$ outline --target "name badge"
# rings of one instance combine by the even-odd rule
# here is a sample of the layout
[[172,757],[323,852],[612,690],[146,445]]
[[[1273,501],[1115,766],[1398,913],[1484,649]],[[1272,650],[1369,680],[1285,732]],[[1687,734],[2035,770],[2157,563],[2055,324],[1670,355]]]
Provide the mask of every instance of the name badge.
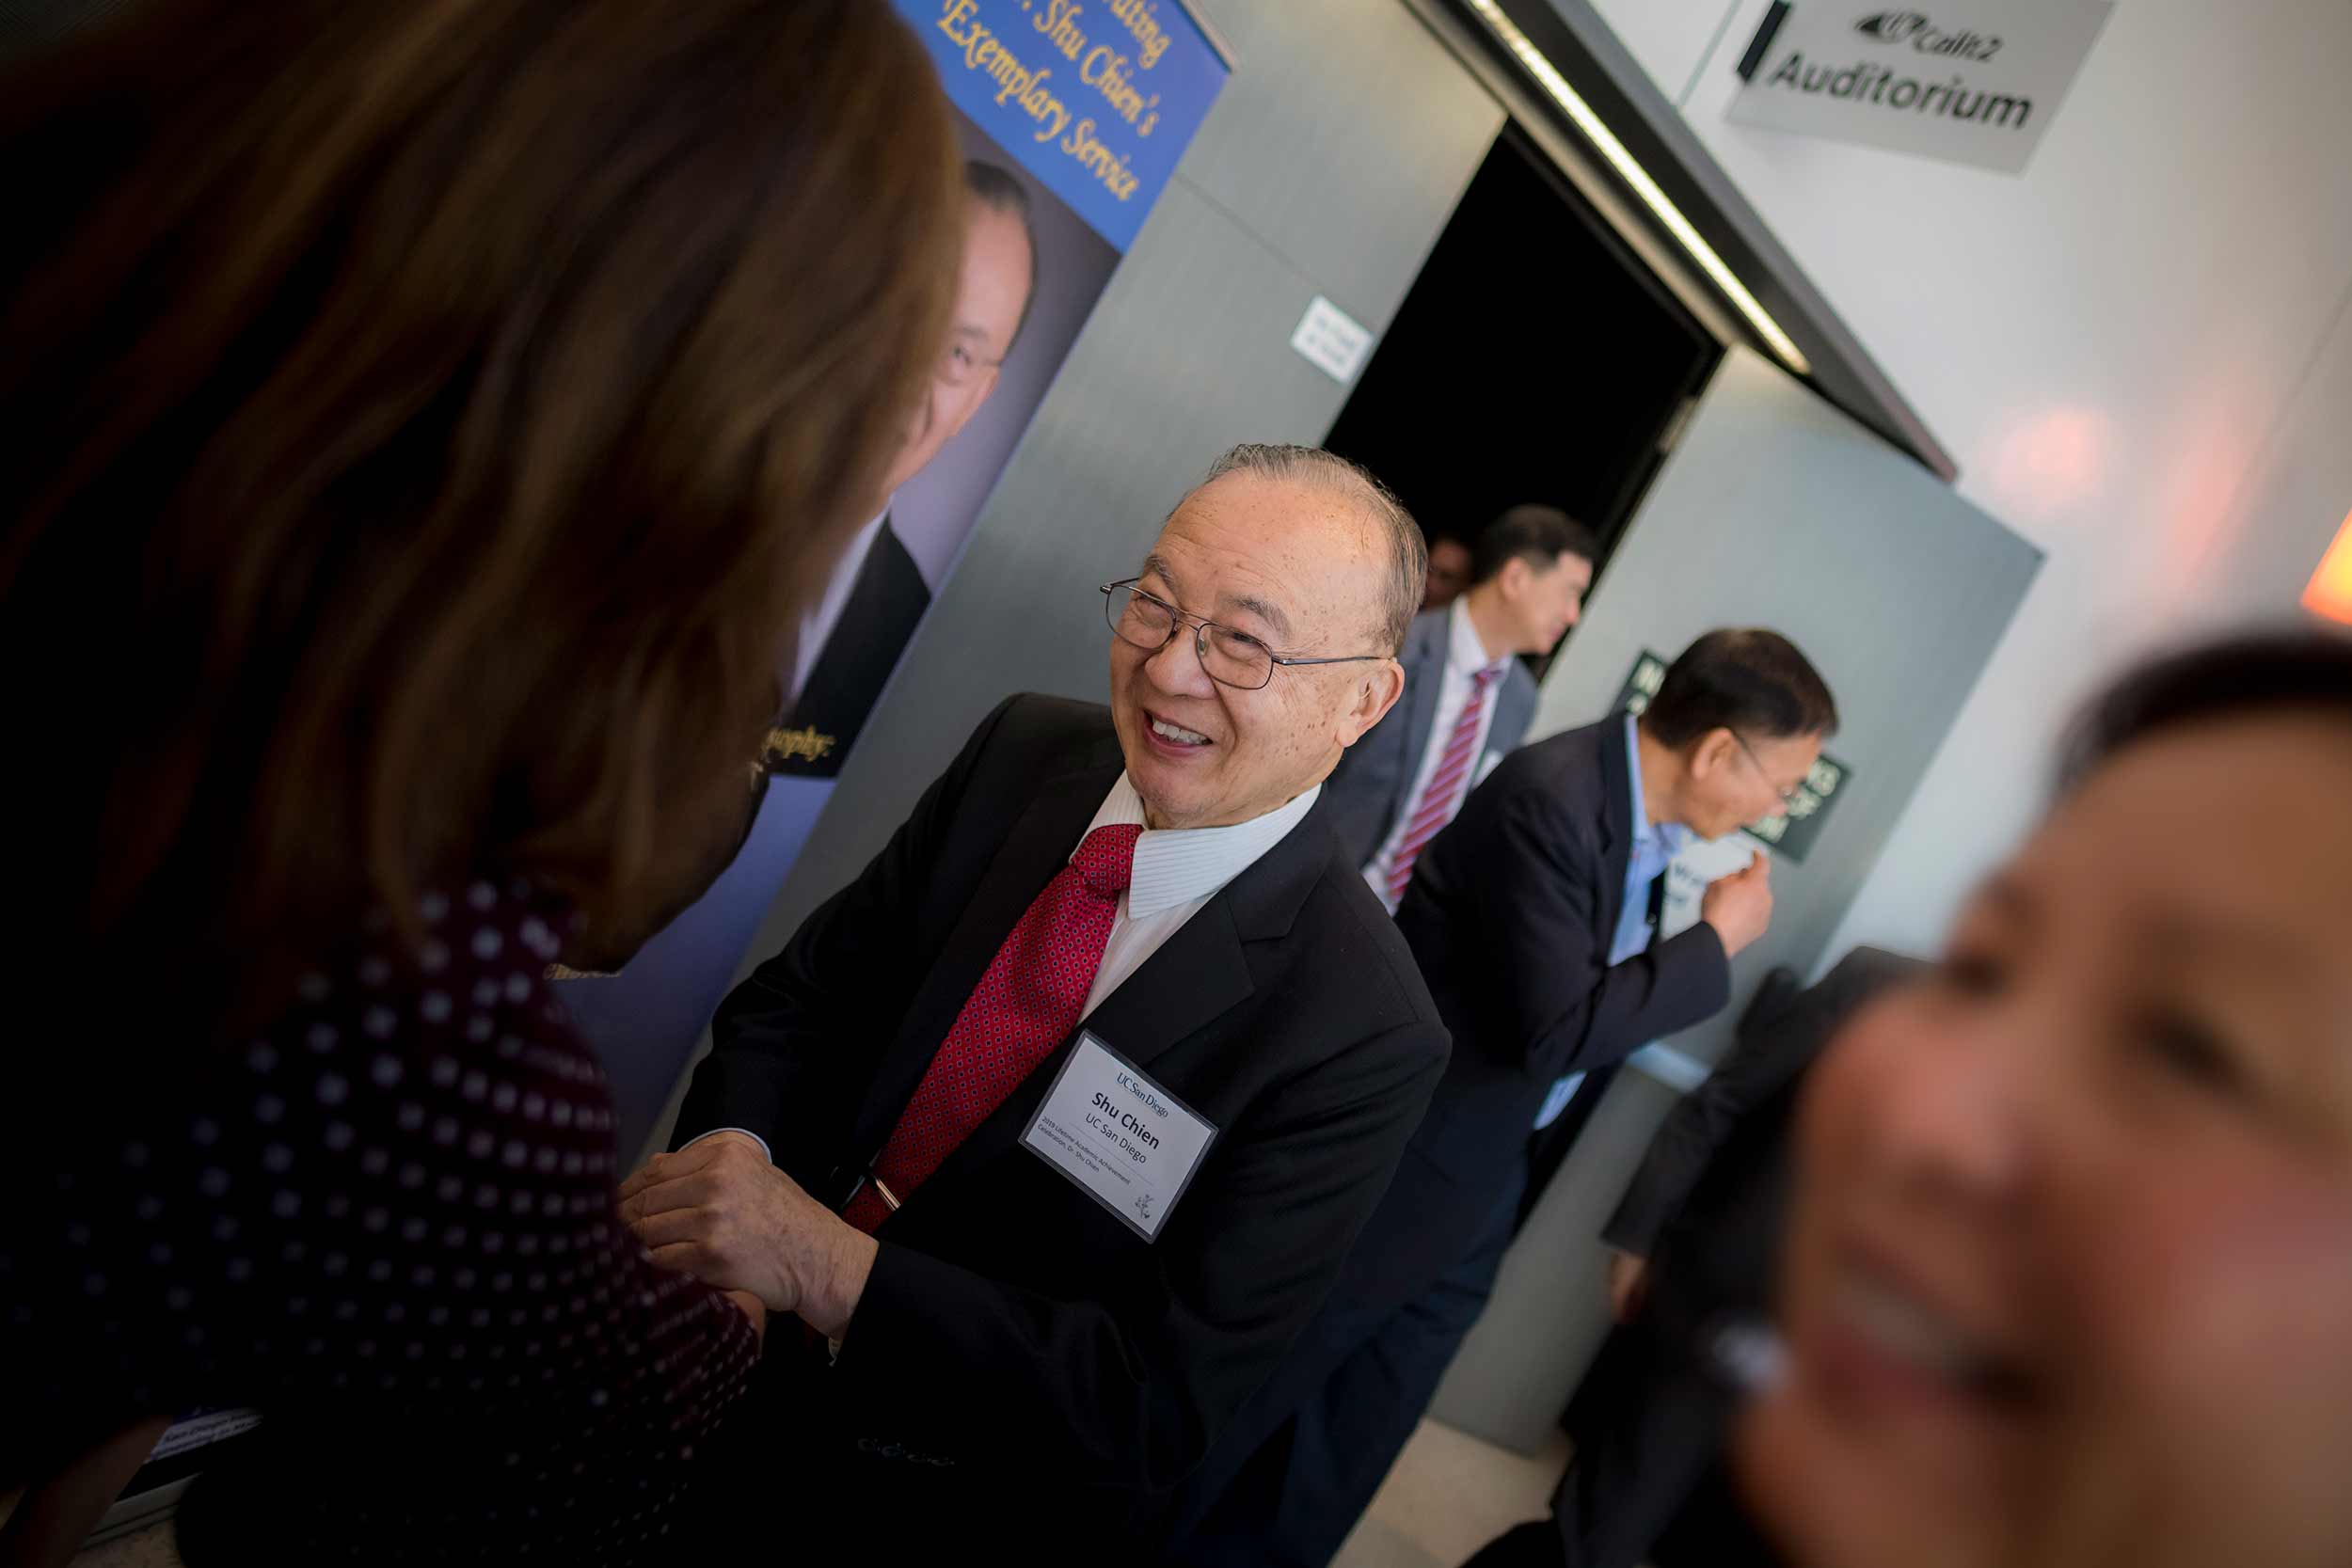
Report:
[[1089,1031],[1083,1034],[1021,1139],[1022,1145],[1065,1176],[1147,1241],[1152,1241],[1176,1204],[1218,1130],[1108,1048]]

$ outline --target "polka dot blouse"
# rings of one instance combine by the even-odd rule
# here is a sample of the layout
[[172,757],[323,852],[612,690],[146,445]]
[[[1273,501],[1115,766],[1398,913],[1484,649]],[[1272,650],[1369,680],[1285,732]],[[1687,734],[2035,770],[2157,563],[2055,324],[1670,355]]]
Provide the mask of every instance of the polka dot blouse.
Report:
[[306,974],[289,1012],[171,1096],[141,1098],[127,1120],[90,1119],[107,1132],[0,1229],[0,1408],[9,1412],[0,1465],[15,1471],[43,1457],[42,1441],[87,1443],[143,1414],[250,1405],[265,1418],[236,1464],[210,1471],[182,1507],[180,1544],[192,1560],[545,1558],[571,1563],[660,1559],[696,1442],[746,1384],[757,1353],[747,1320],[716,1293],[655,1267],[617,1220],[613,1108],[602,1071],[541,980],[565,912],[524,885],[482,882],[422,901],[427,942],[407,961],[380,932],[342,972]]

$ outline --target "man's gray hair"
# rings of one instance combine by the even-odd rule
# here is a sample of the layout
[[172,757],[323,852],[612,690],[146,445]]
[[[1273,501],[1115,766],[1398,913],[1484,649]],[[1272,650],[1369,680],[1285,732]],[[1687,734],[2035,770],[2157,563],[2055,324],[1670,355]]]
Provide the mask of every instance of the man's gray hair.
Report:
[[1197,489],[1232,473],[1242,473],[1263,479],[1311,485],[1358,506],[1380,533],[1391,556],[1389,578],[1382,594],[1380,633],[1391,655],[1401,651],[1411,623],[1420,609],[1426,586],[1427,549],[1422,530],[1399,499],[1381,482],[1359,465],[1323,449],[1295,445],[1246,443],[1232,448],[1216,461]]

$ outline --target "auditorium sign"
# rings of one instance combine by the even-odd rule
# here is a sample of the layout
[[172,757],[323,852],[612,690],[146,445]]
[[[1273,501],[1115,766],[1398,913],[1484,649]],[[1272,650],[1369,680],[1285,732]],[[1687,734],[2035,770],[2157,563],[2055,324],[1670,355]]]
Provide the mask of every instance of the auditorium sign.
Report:
[[1931,0],[1931,8],[1893,8],[1867,0],[1774,0],[1738,67],[1744,83],[1727,112],[1732,123],[1817,135],[2013,173],[2022,171],[2057,113],[2112,7],[2111,0]]

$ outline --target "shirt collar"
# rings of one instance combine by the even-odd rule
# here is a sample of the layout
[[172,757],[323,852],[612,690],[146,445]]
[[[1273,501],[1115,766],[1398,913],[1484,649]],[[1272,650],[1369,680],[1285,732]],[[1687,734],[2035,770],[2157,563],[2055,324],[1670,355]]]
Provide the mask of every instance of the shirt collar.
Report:
[[[1248,821],[1221,828],[1145,831],[1137,841],[1127,895],[1127,918],[1141,919],[1210,896],[1279,842],[1310,811],[1321,793],[1319,784],[1277,809]],[[1145,824],[1143,802],[1123,770],[1087,830],[1111,825]]]
[[1448,663],[1464,676],[1470,676],[1483,670],[1502,667],[1507,663],[1511,656],[1507,653],[1500,658],[1489,657],[1468,610],[1464,595],[1454,600],[1449,612],[1450,632]]
[[1638,846],[1662,849],[1670,859],[1684,847],[1690,835],[1689,830],[1680,823],[1654,823],[1647,817],[1641,764],[1637,719],[1629,712],[1624,719],[1626,736],[1634,842]]

